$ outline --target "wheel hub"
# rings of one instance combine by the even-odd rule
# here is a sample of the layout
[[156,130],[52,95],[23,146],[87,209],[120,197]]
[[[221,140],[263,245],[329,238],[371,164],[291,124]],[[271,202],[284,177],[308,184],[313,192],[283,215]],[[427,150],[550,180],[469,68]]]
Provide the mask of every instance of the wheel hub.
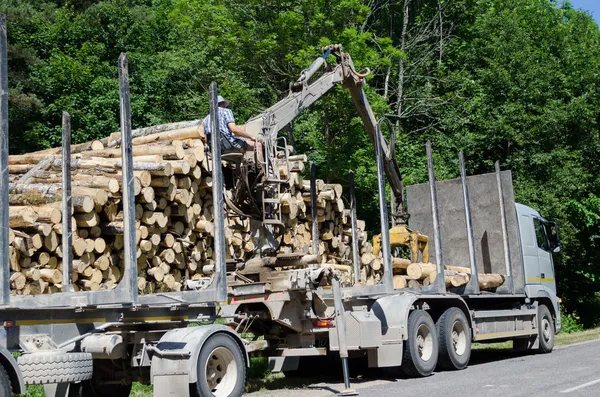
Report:
[[418,353],[420,357],[423,361],[428,361],[432,357],[433,353],[433,337],[428,327],[423,323],[419,328],[416,337],[416,345]]
[[463,355],[467,348],[467,336],[465,331],[465,327],[463,325],[460,321],[455,321],[452,326],[452,331],[451,335],[453,347],[457,355]]
[[543,337],[546,342],[549,342],[551,338],[551,331],[550,327],[551,327],[550,323],[547,318],[544,318],[542,321],[542,333]]
[[237,374],[237,369],[233,355],[226,347],[218,347],[212,351],[206,363],[206,379],[207,385],[215,397],[229,396],[233,390],[236,384]]

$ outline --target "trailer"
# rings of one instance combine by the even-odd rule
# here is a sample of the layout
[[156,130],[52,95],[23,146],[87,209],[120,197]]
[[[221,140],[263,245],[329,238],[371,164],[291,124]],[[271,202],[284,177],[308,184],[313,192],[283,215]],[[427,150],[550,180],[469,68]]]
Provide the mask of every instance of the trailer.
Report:
[[[381,121],[375,131],[382,248],[384,272],[380,284],[367,285],[360,278],[358,258],[353,259],[355,281],[349,286],[340,286],[337,271],[317,265],[283,269],[263,282],[232,285],[224,312],[229,315],[243,314],[244,322],[233,321],[236,326],[255,333],[255,341],[249,341],[251,354],[268,357],[270,370],[287,372],[302,369],[307,357],[341,357],[347,392],[351,394],[348,375],[348,358],[368,359],[368,366],[385,369],[389,373],[418,377],[431,375],[436,368],[455,370],[467,368],[473,343],[512,341],[515,349],[549,353],[553,350],[555,334],[561,331],[560,309],[557,295],[552,254],[561,250],[557,224],[547,220],[533,209],[514,201],[511,171],[501,171],[498,162],[494,173],[466,176],[464,156],[459,152],[460,178],[436,182],[431,143],[426,144],[429,183],[406,187],[410,229],[431,237],[429,247],[435,254],[435,281],[425,287],[394,289],[392,266],[393,258],[386,197],[384,163],[391,160],[382,149]],[[468,267],[470,281],[459,289],[445,282],[445,270],[456,266]],[[502,286],[490,289],[479,287],[490,274],[503,274]],[[351,172],[350,197],[354,237],[356,228],[355,202]],[[356,239],[352,249],[357,252]]]
[[[125,265],[122,280],[116,288],[102,291],[75,291],[73,287],[72,232],[70,222],[62,222],[63,247],[62,278],[62,292],[40,295],[10,295],[9,224],[7,43],[6,20],[4,14],[0,18],[0,170],[0,264],[0,390],[1,397],[25,393],[25,384],[43,384],[47,396],[129,396],[133,381],[154,385],[154,396],[241,396],[244,390],[246,369],[249,363],[245,343],[234,330],[222,324],[222,317],[218,315],[218,302],[226,300],[227,288],[223,223],[223,212],[215,211],[214,248],[216,263],[214,275],[200,281],[204,286],[196,290],[138,295],[133,180],[132,138],[127,55],[122,53],[119,62],[121,138],[123,188],[121,192],[124,214]],[[62,179],[62,208],[65,214],[72,214],[71,189],[71,143],[70,116],[63,112]],[[220,145],[213,145],[212,160],[214,171],[213,208],[222,208],[223,204]],[[210,92],[212,115],[217,111],[217,87],[213,82]]]

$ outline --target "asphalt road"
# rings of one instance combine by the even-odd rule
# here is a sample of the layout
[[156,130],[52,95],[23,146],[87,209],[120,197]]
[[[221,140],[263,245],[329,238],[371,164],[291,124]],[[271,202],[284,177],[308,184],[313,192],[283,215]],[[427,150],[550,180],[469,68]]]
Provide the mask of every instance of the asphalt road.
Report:
[[[438,372],[427,378],[417,379],[387,379],[372,373],[363,378],[353,379],[353,386],[362,397],[408,396],[413,397],[488,397],[532,397],[536,396],[551,397],[600,397],[600,340],[562,347],[547,355],[520,355],[507,351],[474,351],[470,365],[466,370],[455,372]],[[310,397],[329,396],[343,389],[337,377],[330,382],[317,378],[314,383],[309,383],[296,388],[292,388],[251,393],[250,397],[272,397],[276,396],[295,397]],[[294,379],[290,379],[290,385],[296,383]]]

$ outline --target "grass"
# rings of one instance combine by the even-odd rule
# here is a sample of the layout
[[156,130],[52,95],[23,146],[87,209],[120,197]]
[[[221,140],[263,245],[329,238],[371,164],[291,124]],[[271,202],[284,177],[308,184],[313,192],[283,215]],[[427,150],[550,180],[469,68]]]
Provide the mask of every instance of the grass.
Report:
[[[555,336],[555,346],[563,346],[598,339],[600,339],[600,327],[592,329],[569,333],[563,332]],[[495,343],[474,343],[472,348],[475,350],[488,350],[490,349],[497,350],[512,349],[512,341],[507,342]]]
[[[248,393],[263,390],[270,390],[290,388],[300,388],[314,382],[314,379],[306,378],[286,378],[283,373],[273,373],[268,370],[268,358],[251,358],[251,365],[248,371],[247,376],[246,392]],[[556,336],[555,341],[555,346],[561,346],[574,344],[597,339],[600,339],[600,327],[583,331],[568,333],[561,333]],[[483,344],[477,343],[473,344],[473,351],[495,350],[499,351],[512,349],[512,341],[499,343]],[[134,383],[130,397],[152,397],[152,388],[151,386]],[[43,387],[38,385],[27,387],[27,397],[44,397]]]

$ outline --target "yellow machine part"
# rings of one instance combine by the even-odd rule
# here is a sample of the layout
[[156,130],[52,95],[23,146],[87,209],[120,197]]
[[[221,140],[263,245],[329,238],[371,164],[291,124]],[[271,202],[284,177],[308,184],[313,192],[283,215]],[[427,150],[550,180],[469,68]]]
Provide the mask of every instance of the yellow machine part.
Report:
[[[404,246],[410,247],[411,253],[411,262],[420,262],[429,263],[428,237],[420,232],[416,232],[404,226],[396,226],[389,229],[390,241],[390,247],[393,248]],[[377,235],[373,237],[373,253],[376,257],[381,250],[381,235]],[[422,257],[419,261],[419,251]]]

